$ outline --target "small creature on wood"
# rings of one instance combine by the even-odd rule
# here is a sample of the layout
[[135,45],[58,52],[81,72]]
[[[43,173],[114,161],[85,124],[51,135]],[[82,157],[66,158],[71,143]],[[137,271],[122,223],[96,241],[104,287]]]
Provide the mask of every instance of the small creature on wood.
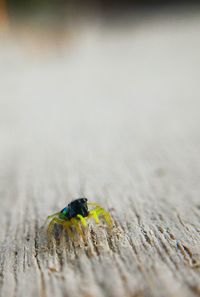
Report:
[[[47,217],[47,219],[51,219],[47,230],[49,237],[51,233],[54,226],[54,224],[59,224],[63,226],[67,232],[69,236],[69,237],[73,237],[72,226],[77,231],[79,235],[84,236],[83,233],[81,226],[82,225],[83,227],[87,227],[87,220],[90,218],[94,218],[95,222],[99,224],[99,216],[102,216],[109,226],[112,226],[112,222],[110,214],[101,207],[98,203],[92,202],[88,202],[87,198],[79,198],[77,199],[72,201],[64,208],[61,211],[51,215]],[[93,208],[89,210],[89,207]]]

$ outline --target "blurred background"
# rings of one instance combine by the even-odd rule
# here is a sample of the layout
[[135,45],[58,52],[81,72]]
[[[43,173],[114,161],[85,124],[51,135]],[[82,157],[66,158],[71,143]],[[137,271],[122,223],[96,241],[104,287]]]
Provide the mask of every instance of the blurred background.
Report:
[[[2,162],[10,151],[18,158],[27,155],[35,161],[38,151],[42,157],[40,161],[45,159],[63,162],[66,157],[67,166],[87,177],[87,169],[91,174],[103,170],[101,176],[106,182],[106,172],[118,172],[126,164],[134,164],[138,160],[152,162],[154,168],[160,167],[165,162],[168,167],[170,158],[173,169],[175,152],[180,163],[190,164],[188,150],[192,152],[190,156],[195,156],[200,142],[199,133],[199,116],[200,36],[200,12],[198,2],[189,1],[78,1],[50,0],[46,1],[29,0],[0,0],[0,17],[1,23],[0,40],[0,143]],[[157,156],[155,161],[155,151]]]

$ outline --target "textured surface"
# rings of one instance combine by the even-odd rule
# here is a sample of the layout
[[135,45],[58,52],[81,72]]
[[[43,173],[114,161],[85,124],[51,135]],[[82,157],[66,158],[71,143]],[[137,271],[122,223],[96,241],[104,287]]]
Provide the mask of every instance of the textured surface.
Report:
[[[200,296],[200,127],[200,96],[199,85],[200,67],[199,14],[176,17],[168,15],[158,18],[149,18],[144,22],[119,30],[109,29],[98,24],[91,29],[84,28],[76,40],[59,49],[58,53],[47,56],[26,50],[25,44],[5,39],[0,45],[0,65],[1,79],[0,102],[0,199],[1,203],[0,230],[0,297],[47,296],[122,297],[157,296]],[[110,209],[115,225],[110,233],[104,224],[96,225],[91,222],[85,242],[77,237],[71,242],[59,228],[60,238],[47,243],[44,225],[46,216],[64,207],[70,200],[80,196],[85,196],[102,204],[106,209]]]

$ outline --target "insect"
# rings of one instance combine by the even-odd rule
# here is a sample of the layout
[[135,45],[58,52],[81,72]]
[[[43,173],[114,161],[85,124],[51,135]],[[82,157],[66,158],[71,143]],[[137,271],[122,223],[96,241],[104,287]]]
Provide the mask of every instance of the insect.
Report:
[[92,202],[88,202],[87,198],[79,198],[77,199],[72,201],[64,208],[59,212],[53,214],[47,217],[47,219],[51,219],[48,228],[47,232],[49,236],[50,235],[54,226],[54,224],[59,224],[63,226],[67,232],[67,233],[69,237],[73,237],[72,227],[74,227],[76,231],[77,231],[79,235],[84,236],[83,233],[81,226],[82,225],[83,227],[87,227],[87,219],[92,218],[94,219],[96,223],[99,223],[99,216],[103,216],[105,220],[109,226],[112,226],[112,222],[110,214],[101,207],[98,203]]

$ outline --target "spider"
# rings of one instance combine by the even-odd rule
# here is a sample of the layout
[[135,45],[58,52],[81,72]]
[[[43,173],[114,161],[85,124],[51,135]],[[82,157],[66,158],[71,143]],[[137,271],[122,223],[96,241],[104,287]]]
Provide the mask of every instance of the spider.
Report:
[[[112,223],[111,218],[109,212],[105,211],[98,203],[92,202],[88,202],[87,198],[79,198],[77,199],[72,201],[64,208],[59,212],[53,214],[47,217],[47,219],[51,219],[48,228],[47,232],[49,236],[50,235],[54,226],[55,223],[63,226],[67,232],[67,233],[70,238],[74,236],[72,232],[71,227],[74,227],[78,234],[84,237],[82,229],[80,226],[81,223],[83,227],[87,227],[87,219],[92,218],[94,218],[95,222],[99,224],[99,216],[102,215],[109,226],[112,226]],[[93,207],[90,211],[88,208],[89,206]]]

